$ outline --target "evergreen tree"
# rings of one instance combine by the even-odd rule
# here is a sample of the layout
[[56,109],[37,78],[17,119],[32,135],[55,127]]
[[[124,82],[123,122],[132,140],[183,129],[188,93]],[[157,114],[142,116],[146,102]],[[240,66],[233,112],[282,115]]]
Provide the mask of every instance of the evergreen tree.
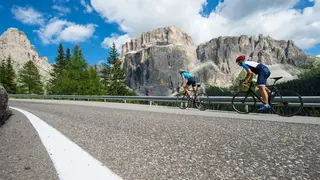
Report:
[[118,59],[119,54],[118,53],[116,48],[115,43],[113,43],[111,49],[110,47],[109,56],[107,59],[107,61],[102,63],[103,68],[102,68],[101,72],[102,76],[102,82],[104,86],[104,87],[107,91],[107,93],[109,93],[108,90],[113,89],[109,86],[111,86],[112,78],[112,68],[111,68]]
[[12,63],[13,63],[11,57],[12,56],[9,56],[6,61],[5,70],[5,74],[6,74],[5,76],[6,80],[5,87],[8,93],[12,94],[16,93],[17,89],[17,86],[15,81],[16,77],[15,71],[14,71]]
[[88,77],[88,81],[86,82],[85,83],[85,88],[86,93],[84,94],[96,95],[100,95],[104,94],[104,89],[100,81],[100,79],[97,72],[94,68],[95,67],[91,67],[85,72]]
[[66,65],[68,65],[71,59],[71,53],[69,48],[67,48],[66,51],[65,59],[66,63]]
[[1,60],[0,65],[0,84],[2,84],[3,86],[7,83],[5,83],[6,78],[6,74],[5,61],[3,60]]
[[64,53],[63,45],[60,42],[58,49],[58,54],[55,59],[55,63],[53,66],[52,72],[50,74],[51,76],[49,90],[50,88],[51,93],[56,94],[59,88],[58,84],[58,82],[61,77],[61,76],[63,72],[66,68],[67,62],[65,58]]
[[110,85],[107,89],[107,92],[111,95],[135,95],[135,93],[131,91],[126,88],[126,76],[125,71],[122,67],[122,64],[120,60],[117,60],[111,68],[111,81]]
[[119,53],[117,51],[115,43],[113,42],[111,49],[110,47],[109,57],[107,59],[107,63],[111,65],[113,65],[118,59]]
[[23,67],[20,71],[19,76],[19,80],[20,86],[19,91],[20,89],[21,93],[35,94],[41,94],[43,91],[43,84],[42,84],[38,68],[35,65],[30,59]]
[[63,45],[60,42],[58,49],[58,54],[55,59],[55,64],[53,66],[53,75],[55,78],[59,76],[65,68],[66,66],[66,61],[64,53]]
[[102,82],[105,89],[106,90],[107,90],[111,83],[111,69],[110,65],[106,64],[107,63],[102,63],[102,67],[103,66],[101,71],[102,77]]

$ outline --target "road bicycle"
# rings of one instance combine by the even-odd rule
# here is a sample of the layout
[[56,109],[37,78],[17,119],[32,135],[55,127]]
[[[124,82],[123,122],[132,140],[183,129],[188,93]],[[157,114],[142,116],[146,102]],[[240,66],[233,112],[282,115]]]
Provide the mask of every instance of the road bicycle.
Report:
[[185,91],[183,91],[177,95],[176,103],[179,108],[182,109],[191,108],[195,107],[200,110],[203,111],[204,111],[208,108],[209,104],[209,96],[202,92],[199,92],[198,89],[201,85],[197,83],[196,88],[198,94],[196,97],[194,91],[194,97],[192,98],[191,99]]
[[[283,77],[275,77],[273,78],[269,78],[274,80],[274,84],[269,87],[270,91],[268,100],[271,107],[271,112],[278,114],[280,116],[290,117],[295,115],[299,113],[303,108],[303,102],[301,96],[297,92],[290,90],[279,90],[275,83]],[[237,112],[241,114],[247,114],[257,109],[256,104],[256,98],[263,104],[262,100],[253,89],[255,88],[254,82],[251,82],[246,85],[242,84],[244,86],[249,89],[244,91],[240,91],[233,96],[232,101],[232,108]]]

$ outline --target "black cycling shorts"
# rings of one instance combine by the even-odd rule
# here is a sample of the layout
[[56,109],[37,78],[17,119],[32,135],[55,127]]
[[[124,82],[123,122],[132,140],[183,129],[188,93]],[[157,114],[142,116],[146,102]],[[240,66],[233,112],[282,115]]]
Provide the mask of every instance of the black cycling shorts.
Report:
[[194,77],[193,77],[189,79],[188,78],[187,85],[191,86],[190,85],[192,85],[192,87],[195,87],[196,86],[196,82]]

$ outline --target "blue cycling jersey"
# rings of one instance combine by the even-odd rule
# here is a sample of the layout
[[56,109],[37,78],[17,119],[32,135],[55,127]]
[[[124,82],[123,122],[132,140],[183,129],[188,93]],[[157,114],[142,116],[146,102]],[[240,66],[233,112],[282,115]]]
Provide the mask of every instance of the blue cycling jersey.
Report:
[[190,73],[186,72],[184,72],[180,75],[186,79],[189,79],[193,77]]

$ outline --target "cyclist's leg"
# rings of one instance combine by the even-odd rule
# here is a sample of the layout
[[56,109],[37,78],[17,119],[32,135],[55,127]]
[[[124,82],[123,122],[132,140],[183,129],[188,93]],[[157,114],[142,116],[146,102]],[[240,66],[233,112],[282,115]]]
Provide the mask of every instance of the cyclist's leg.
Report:
[[[266,83],[267,79],[270,75],[270,73],[268,69],[264,69],[259,73],[258,78],[258,82],[257,80],[258,86],[259,87],[263,100],[262,98],[265,107],[271,108],[270,107],[270,105],[268,103],[268,94],[266,86]],[[265,108],[259,108],[259,109],[263,110]]]
[[191,82],[194,94],[196,95],[194,96],[198,96],[198,93],[196,87],[196,82],[194,78],[192,78]]
[[188,89],[190,84],[189,81],[188,81],[184,87],[184,89],[188,96],[191,97],[191,95]]

